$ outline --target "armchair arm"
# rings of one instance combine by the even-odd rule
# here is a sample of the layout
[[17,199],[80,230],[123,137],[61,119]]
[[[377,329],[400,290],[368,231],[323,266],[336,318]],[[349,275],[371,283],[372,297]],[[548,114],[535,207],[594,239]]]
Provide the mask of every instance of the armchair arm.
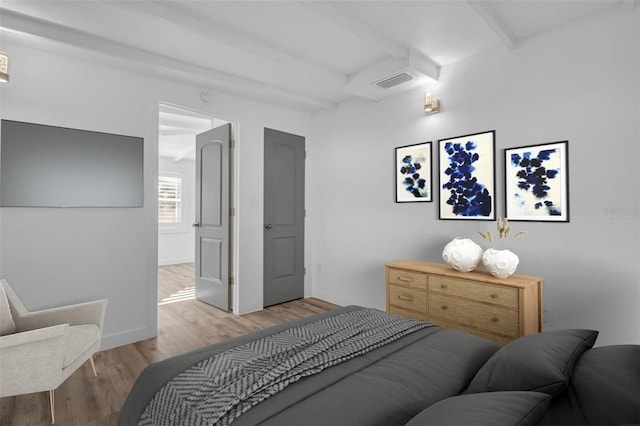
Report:
[[18,318],[14,318],[17,332],[36,329],[61,324],[77,325],[90,324],[96,324],[102,333],[102,330],[106,307],[108,301],[104,299],[72,305],[32,312]]
[[68,333],[69,324],[59,324],[59,325],[22,332],[18,332],[0,337],[0,351],[4,351],[5,349],[32,343],[63,338],[64,339]]
[[54,389],[61,383],[65,351],[65,346],[69,329],[69,324],[60,324],[52,327],[12,334],[0,337],[0,397],[10,396],[20,394]]

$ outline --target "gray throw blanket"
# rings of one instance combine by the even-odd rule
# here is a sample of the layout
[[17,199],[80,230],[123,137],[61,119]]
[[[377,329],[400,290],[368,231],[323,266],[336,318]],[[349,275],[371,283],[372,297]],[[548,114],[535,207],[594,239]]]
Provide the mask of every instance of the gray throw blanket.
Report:
[[431,324],[374,309],[363,308],[286,330],[237,347],[204,360],[184,371],[165,384],[149,403],[139,421],[137,426],[214,425],[227,425],[255,405],[275,394],[296,381],[375,349],[418,330],[431,326]]

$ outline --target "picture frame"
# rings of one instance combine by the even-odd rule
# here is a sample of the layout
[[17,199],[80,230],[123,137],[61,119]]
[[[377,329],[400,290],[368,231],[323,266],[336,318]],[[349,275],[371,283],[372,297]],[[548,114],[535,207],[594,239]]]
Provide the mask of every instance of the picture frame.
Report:
[[569,222],[569,173],[568,140],[549,143],[511,148],[505,149],[505,216],[511,221]]
[[429,202],[433,201],[432,192],[432,141],[415,144],[395,148],[395,159],[396,203],[419,202]]
[[453,219],[478,220],[495,220],[495,130],[482,132],[438,140],[439,155],[439,216],[440,220]]

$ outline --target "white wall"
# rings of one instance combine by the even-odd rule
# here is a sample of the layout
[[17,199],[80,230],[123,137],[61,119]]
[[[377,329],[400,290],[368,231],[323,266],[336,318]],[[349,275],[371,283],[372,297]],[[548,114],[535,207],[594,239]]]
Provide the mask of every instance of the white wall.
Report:
[[[178,225],[173,225],[160,224],[158,231],[158,264],[163,265],[194,262],[195,257],[195,232],[192,226],[195,216],[195,160],[183,159],[177,162],[171,158],[159,157],[159,173],[182,178],[182,223]],[[185,136],[185,143],[191,143],[195,145],[195,136]]]
[[104,297],[109,299],[105,324],[103,347],[111,347],[156,335],[158,240],[157,218],[158,126],[158,101],[201,111],[235,122],[237,138],[235,181],[239,195],[235,202],[237,217],[237,251],[235,255],[238,272],[236,279],[238,294],[236,310],[242,313],[262,308],[262,198],[263,126],[309,135],[310,114],[213,92],[212,101],[205,104],[200,99],[201,88],[173,84],[119,70],[105,65],[65,56],[57,56],[29,46],[4,41],[3,48],[11,57],[11,82],[0,86],[2,118],[145,137],[144,207],[135,209],[86,209],[0,208],[0,274],[10,282],[30,310]]
[[[443,112],[426,118],[421,110],[422,91],[414,91],[379,103],[351,102],[335,111],[311,115],[218,93],[207,105],[199,99],[201,88],[174,84],[4,41],[2,49],[12,55],[11,84],[0,85],[0,107],[3,118],[140,136],[145,138],[145,206],[139,209],[0,209],[0,275],[10,281],[29,309],[36,309],[102,297],[108,298],[104,348],[155,335],[158,251],[156,205],[158,102],[162,101],[224,118],[235,123],[237,142],[234,179],[240,196],[234,202],[236,209],[238,313],[262,308],[263,126],[307,136],[307,293],[343,304],[354,303],[384,308],[384,262],[409,258],[439,261],[442,248],[454,235],[473,236],[481,224],[474,221],[438,221],[437,202],[425,204],[394,204],[394,147],[496,128],[499,159],[503,148],[569,139],[570,143],[571,191],[571,224],[521,223],[531,233],[513,249],[521,256],[520,272],[544,275],[544,306],[553,312],[551,328],[584,327],[601,330],[599,344],[625,342],[640,343],[640,289],[638,272],[639,214],[638,196],[639,84],[639,10],[529,39],[513,50],[494,49],[443,70],[440,83],[430,89],[442,99]],[[498,191],[498,214],[503,212],[502,192]],[[497,188],[501,189],[503,168],[499,164]]]
[[148,124],[151,119],[147,83],[141,80],[129,78],[124,73],[108,71],[79,62],[30,49],[3,43],[12,59],[11,83],[2,86],[2,118],[144,137],[144,208],[67,209],[45,208],[2,208],[1,263],[2,276],[8,280],[29,309],[39,309],[99,298],[109,298],[105,327],[105,347],[155,335],[155,310],[149,309],[148,301],[155,291],[157,255],[157,227],[155,223],[155,174],[157,170],[157,147]]
[[[442,69],[440,82],[430,88],[442,101],[442,113],[426,117],[421,109],[423,91],[413,91],[376,104],[356,101],[343,105],[339,110],[315,114],[313,133],[310,220],[318,238],[313,242],[313,295],[343,304],[359,304],[383,308],[385,304],[384,262],[413,258],[440,262],[443,246],[455,236],[470,237],[483,244],[475,230],[494,230],[491,222],[460,220],[438,221],[438,197],[431,203],[395,204],[393,159],[395,147],[433,140],[435,158],[438,139],[495,129],[497,149],[497,215],[504,216],[503,148],[569,140],[571,223],[514,222],[514,229],[528,229],[529,235],[514,242],[513,250],[520,255],[520,273],[544,276],[544,308],[552,311],[550,328],[592,328],[600,331],[599,344],[640,343],[639,223],[640,219],[638,173],[640,45],[640,11],[619,13],[526,40],[513,50],[497,48]],[[437,172],[433,189],[437,195]]]

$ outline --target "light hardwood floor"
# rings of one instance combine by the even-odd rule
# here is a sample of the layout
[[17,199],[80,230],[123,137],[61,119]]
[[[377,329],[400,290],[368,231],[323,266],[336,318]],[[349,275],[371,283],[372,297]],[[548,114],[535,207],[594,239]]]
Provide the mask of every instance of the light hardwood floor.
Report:
[[[287,321],[334,309],[339,306],[314,298],[302,299],[270,307],[261,311],[239,316],[233,315],[191,298],[193,291],[193,264],[182,264],[159,267],[159,302],[158,313],[159,337],[99,352],[94,356],[98,377],[93,376],[90,363],[86,363],[60,386],[55,392],[56,425],[67,426],[115,426],[120,408],[139,373],[149,364],[210,344]],[[0,426],[15,426],[44,425],[50,424],[48,397],[46,392],[0,399]],[[111,316],[117,313],[107,311]]]

